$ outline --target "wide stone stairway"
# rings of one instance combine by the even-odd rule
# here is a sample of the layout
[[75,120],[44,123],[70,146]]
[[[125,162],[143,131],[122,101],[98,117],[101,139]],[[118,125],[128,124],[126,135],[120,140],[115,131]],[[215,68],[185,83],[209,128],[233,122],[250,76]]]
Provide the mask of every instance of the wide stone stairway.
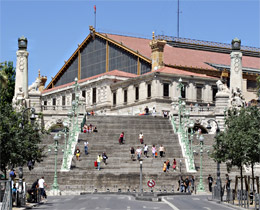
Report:
[[[142,157],[143,187],[145,191],[151,190],[147,185],[147,181],[151,179],[155,180],[156,184],[154,190],[164,190],[171,191],[174,185],[176,191],[179,176],[194,175],[197,183],[199,182],[199,172],[191,174],[186,172],[185,162],[181,152],[177,134],[174,134],[171,123],[168,119],[160,117],[144,116],[88,116],[86,123],[97,127],[98,133],[80,133],[77,146],[81,151],[81,156],[78,162],[74,156],[70,172],[60,172],[63,154],[61,149],[59,149],[58,156],[58,181],[60,189],[63,193],[76,193],[96,190],[105,192],[108,188],[112,191],[116,191],[120,188],[123,191],[139,189],[140,162],[136,160],[131,160],[130,153],[130,147],[134,146],[135,150],[139,146],[143,147],[138,138],[140,132],[144,133],[144,144],[149,145],[148,158]],[[24,167],[24,173],[25,181],[30,184],[44,175],[46,183],[50,186],[47,190],[51,189],[51,184],[53,183],[54,171],[54,152],[48,153],[48,145],[52,144],[54,134],[44,137],[42,144],[46,146],[46,156],[43,162],[36,164],[34,169],[31,171]],[[216,164],[205,152],[203,159],[203,170],[204,184],[207,184],[207,176],[210,172],[216,181]],[[165,157],[152,158],[152,154],[151,147],[155,143],[157,150],[162,143],[166,150]],[[107,164],[101,163],[101,169],[99,172],[94,166],[94,162],[99,154],[106,152],[108,157]],[[170,172],[163,172],[163,162],[169,159],[171,164]],[[205,135],[205,144],[212,145],[213,141],[213,135]],[[121,132],[125,132],[125,141],[121,146],[118,141]],[[84,143],[87,140],[89,144],[89,155],[84,155]],[[178,170],[175,173],[172,168],[172,162],[174,157],[177,161]],[[226,171],[226,167],[222,163],[221,167],[222,179]],[[199,156],[195,156],[195,164],[199,169]],[[64,137],[59,141],[61,146],[64,144]],[[180,160],[182,160],[181,175],[180,172]],[[194,144],[198,144],[198,140],[194,140]],[[232,173],[231,178],[237,173]]]

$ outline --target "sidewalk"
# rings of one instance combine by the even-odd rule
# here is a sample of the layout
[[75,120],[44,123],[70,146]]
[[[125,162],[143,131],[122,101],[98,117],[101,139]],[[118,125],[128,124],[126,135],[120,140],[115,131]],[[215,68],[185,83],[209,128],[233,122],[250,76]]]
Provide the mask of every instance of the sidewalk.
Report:
[[12,207],[12,210],[17,210],[32,209],[34,207],[36,207],[43,204],[47,202],[47,198],[46,200],[44,200],[39,203],[26,203],[26,205],[22,207]]

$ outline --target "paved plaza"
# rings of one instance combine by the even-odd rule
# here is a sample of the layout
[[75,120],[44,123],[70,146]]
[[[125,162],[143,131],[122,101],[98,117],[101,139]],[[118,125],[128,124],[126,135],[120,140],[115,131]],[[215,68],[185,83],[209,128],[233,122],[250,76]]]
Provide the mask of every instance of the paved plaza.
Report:
[[154,210],[158,209],[167,210],[172,210],[170,209],[179,210],[199,210],[203,209],[210,210],[219,210],[238,209],[238,208],[216,203],[212,201],[208,201],[209,195],[185,196],[168,196],[162,197],[162,201],[160,202],[137,201],[134,197],[126,195],[100,195],[96,194],[94,195],[88,194],[90,195],[72,196],[60,196],[58,197],[54,196],[48,198],[47,202],[35,208],[36,209],[45,209],[60,210],[58,209],[67,210],[97,210],[95,209],[104,210]]

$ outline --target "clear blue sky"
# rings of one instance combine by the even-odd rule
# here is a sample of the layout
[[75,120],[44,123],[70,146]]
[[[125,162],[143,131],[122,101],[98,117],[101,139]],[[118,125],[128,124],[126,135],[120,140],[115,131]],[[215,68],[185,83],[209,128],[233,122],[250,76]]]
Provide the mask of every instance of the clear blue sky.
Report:
[[[50,81],[52,76],[55,76],[64,63],[76,49],[78,44],[82,42],[89,33],[89,25],[94,25],[94,5],[96,5],[97,11],[97,31],[134,36],[151,38],[153,30],[157,34],[161,34],[173,36],[177,36],[177,0],[131,0],[117,0],[113,1],[109,0],[102,1],[80,0],[20,0],[16,1],[12,0],[0,0],[0,61],[13,61],[16,66],[17,38],[23,35],[28,38],[29,64],[29,85],[33,82],[38,74],[38,69],[41,69],[41,73],[48,77],[47,85]],[[217,42],[230,43],[233,38],[237,37],[242,40],[242,45],[260,47],[260,5],[259,0],[203,0],[199,1],[195,0],[180,0],[180,37]]]

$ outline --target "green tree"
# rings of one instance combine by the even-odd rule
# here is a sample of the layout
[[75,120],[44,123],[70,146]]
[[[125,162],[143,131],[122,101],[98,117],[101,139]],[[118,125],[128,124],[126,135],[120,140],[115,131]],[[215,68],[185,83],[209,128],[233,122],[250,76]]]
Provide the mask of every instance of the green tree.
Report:
[[42,134],[37,123],[31,124],[29,117],[29,111],[24,112],[24,120],[23,117],[23,110],[20,112],[16,111],[12,106],[12,99],[14,94],[15,82],[15,71],[12,62],[6,62],[1,65],[0,72],[6,72],[3,74],[7,75],[8,79],[6,86],[0,90],[0,153],[0,157],[1,171],[6,175],[6,170],[11,167],[22,166],[26,164],[28,160],[34,160],[40,162],[43,156],[43,149],[39,145],[41,141]]
[[[216,141],[213,146],[214,150],[212,156],[216,161],[227,162],[229,167],[236,166],[240,168],[240,176],[243,177],[243,166],[244,164],[253,166],[258,160],[260,152],[258,148],[259,143],[260,112],[258,108],[254,106],[250,107],[242,108],[239,110],[233,108],[227,111],[227,116],[225,120],[225,124],[226,128],[224,132],[220,132],[220,134],[216,137]],[[241,179],[241,188],[243,191],[243,179]]]
[[259,75],[256,80],[257,80],[257,95],[260,99],[260,75]]
[[1,104],[6,103],[11,103],[14,95],[15,85],[15,69],[13,66],[13,62],[2,62],[4,63],[0,63],[0,100]]

